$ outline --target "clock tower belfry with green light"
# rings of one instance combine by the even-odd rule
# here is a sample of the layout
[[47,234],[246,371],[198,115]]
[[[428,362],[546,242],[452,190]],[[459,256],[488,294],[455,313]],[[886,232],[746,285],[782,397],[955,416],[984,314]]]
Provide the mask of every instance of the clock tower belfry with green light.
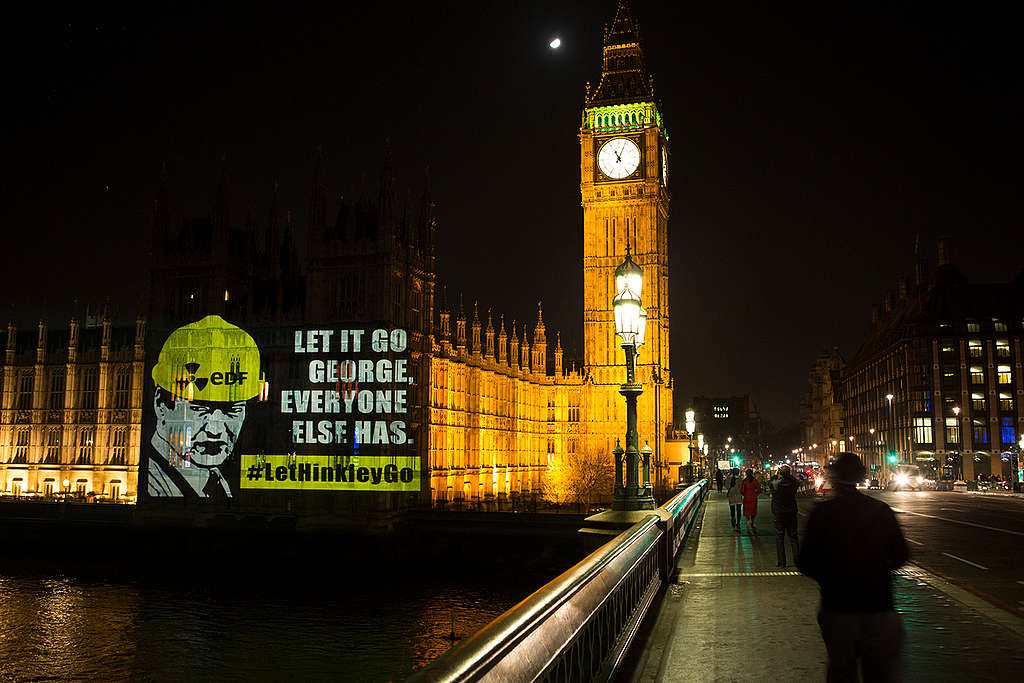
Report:
[[637,380],[645,386],[637,408],[640,446],[647,440],[654,452],[654,462],[662,462],[667,427],[672,423],[672,396],[669,365],[668,219],[669,215],[669,138],[654,93],[653,79],[647,72],[638,28],[626,0],[619,0],[614,20],[604,31],[602,75],[594,89],[588,84],[580,131],[581,153],[581,191],[584,221],[584,363],[588,381],[586,419],[591,441],[613,446],[625,422],[625,408],[617,390],[625,381],[625,356],[616,336],[612,303],[615,293],[614,270],[624,260],[628,248],[644,272],[642,303],[647,312],[646,341],[636,361]]

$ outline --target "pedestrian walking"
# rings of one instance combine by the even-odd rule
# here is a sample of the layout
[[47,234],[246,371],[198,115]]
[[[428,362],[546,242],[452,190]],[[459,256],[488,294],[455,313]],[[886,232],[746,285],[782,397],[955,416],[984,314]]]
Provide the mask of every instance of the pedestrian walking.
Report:
[[728,501],[730,512],[730,517],[733,528],[738,533],[740,532],[741,510],[743,498],[741,490],[741,480],[739,476],[739,470],[735,467],[730,474],[728,485]]
[[894,611],[891,574],[908,560],[907,545],[893,512],[885,503],[860,493],[855,485],[865,479],[866,469],[855,454],[843,452],[829,470],[836,496],[817,505],[810,513],[798,562],[800,571],[820,583],[821,599],[818,621],[828,654],[828,682],[857,681],[859,663],[863,682],[902,680],[900,656],[904,634],[900,616]]
[[780,470],[780,476],[773,481],[772,508],[776,533],[777,557],[778,567],[787,567],[787,560],[785,548],[785,537],[789,535],[794,563],[799,555],[799,544],[797,532],[797,519],[798,513],[796,497],[800,484],[792,475],[789,466],[783,466]]
[[747,529],[749,533],[757,534],[755,523],[757,513],[757,498],[761,491],[761,485],[754,477],[752,469],[747,469],[740,490],[743,508],[742,512],[746,520]]
[[724,476],[720,468],[716,468],[715,477],[718,493],[722,494],[724,481]]

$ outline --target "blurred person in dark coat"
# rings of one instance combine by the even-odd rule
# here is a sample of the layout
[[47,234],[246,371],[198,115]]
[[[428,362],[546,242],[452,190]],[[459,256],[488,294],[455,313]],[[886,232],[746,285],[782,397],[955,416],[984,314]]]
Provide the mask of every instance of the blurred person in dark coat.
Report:
[[864,682],[902,680],[900,656],[904,634],[901,617],[894,611],[891,574],[908,560],[907,545],[893,512],[885,503],[860,493],[855,484],[864,480],[867,472],[856,454],[843,453],[829,469],[836,496],[817,505],[810,514],[797,564],[800,571],[820,583],[821,599],[818,621],[829,656],[827,680],[832,683],[858,680],[858,663]]
[[799,555],[799,544],[797,532],[797,518],[798,514],[796,496],[800,484],[791,474],[789,466],[783,466],[780,471],[781,475],[773,482],[772,499],[772,508],[777,539],[777,558],[779,567],[787,567],[787,560],[785,546],[785,536],[789,535],[794,562]]

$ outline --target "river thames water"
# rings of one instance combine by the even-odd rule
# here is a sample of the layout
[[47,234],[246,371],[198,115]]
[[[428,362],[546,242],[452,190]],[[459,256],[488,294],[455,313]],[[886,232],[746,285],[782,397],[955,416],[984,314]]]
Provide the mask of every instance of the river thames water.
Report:
[[533,566],[527,571],[516,571],[512,565],[462,567],[456,563],[452,568],[423,573],[412,563],[406,571],[384,577],[355,569],[264,572],[256,565],[235,579],[215,575],[215,568],[198,566],[185,574],[164,581],[92,578],[35,569],[0,570],[0,680],[138,680],[167,681],[227,680],[339,680],[378,681],[401,680],[451,647],[452,623],[460,638],[472,633],[566,568]]

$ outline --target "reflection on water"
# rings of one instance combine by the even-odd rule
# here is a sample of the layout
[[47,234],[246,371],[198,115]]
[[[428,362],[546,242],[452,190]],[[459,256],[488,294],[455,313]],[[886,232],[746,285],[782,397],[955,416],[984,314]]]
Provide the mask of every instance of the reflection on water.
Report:
[[468,576],[421,580],[413,569],[399,584],[357,574],[341,580],[328,573],[297,580],[294,576],[212,584],[196,576],[175,584],[153,585],[138,581],[98,582],[71,577],[0,573],[0,680],[65,679],[199,680],[224,679],[362,680],[369,681],[400,680],[449,648],[453,617],[457,636],[469,635],[538,587],[549,577],[528,576],[510,580],[506,575],[486,585]]

